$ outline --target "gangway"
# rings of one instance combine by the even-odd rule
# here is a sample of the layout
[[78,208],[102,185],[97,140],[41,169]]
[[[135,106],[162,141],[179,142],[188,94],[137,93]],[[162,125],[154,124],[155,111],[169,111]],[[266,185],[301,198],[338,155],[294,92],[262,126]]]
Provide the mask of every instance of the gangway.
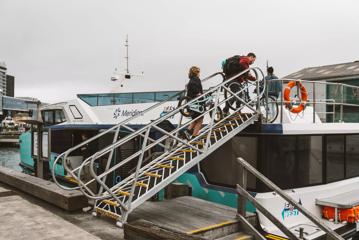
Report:
[[[143,117],[155,107],[164,107],[167,102],[161,102],[139,114],[124,121],[104,132],[70,149],[58,156],[54,163],[52,170],[54,181],[61,187],[65,189],[79,189],[90,199],[95,200],[94,213],[104,215],[115,219],[120,227],[126,221],[129,213],[209,155],[259,118],[260,102],[264,89],[259,87],[265,85],[263,72],[258,68],[250,68],[227,80],[223,81],[200,96],[171,111],[165,115],[136,130],[132,127],[131,123],[138,122],[138,118]],[[73,168],[67,159],[72,152],[110,132],[114,134],[113,143],[84,160],[80,167]],[[134,139],[140,139],[140,149],[120,162],[115,164],[113,162],[114,151]],[[198,136],[190,140],[185,140],[180,137],[181,132],[200,117],[205,117],[205,124]],[[253,71],[257,80],[248,83],[237,93],[232,92],[228,85],[232,80],[249,72]],[[54,169],[60,158],[70,180],[79,185],[74,188],[66,187],[57,181]],[[211,103],[202,106],[204,111],[194,119],[185,118],[183,113],[200,102]],[[115,185],[108,183],[107,178],[121,169],[129,169],[128,174]],[[227,104],[232,103],[234,99],[240,102],[236,109],[230,111],[227,115],[223,116],[221,109]],[[178,121],[173,130],[162,128],[160,124],[174,119]],[[250,91],[255,93],[253,99],[242,98],[244,91]],[[119,139],[119,132],[124,129],[133,133]],[[223,73],[216,73],[203,80],[208,80],[220,76],[224,79]],[[95,181],[100,187],[96,193],[91,187]],[[160,137],[155,139],[150,135],[154,132],[161,133]],[[100,172],[97,166],[101,163],[105,168]],[[152,157],[151,153],[161,151],[156,157]],[[85,171],[90,173],[90,178],[83,175]],[[223,91],[227,91],[224,98]]]

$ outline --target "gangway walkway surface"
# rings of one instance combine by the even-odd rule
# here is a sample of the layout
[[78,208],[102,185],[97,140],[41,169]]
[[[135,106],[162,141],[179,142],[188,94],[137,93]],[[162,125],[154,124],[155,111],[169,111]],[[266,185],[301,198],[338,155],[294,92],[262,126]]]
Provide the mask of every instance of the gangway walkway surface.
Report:
[[[177,108],[163,116],[151,121],[143,127],[137,130],[130,127],[132,122],[136,122],[154,107],[164,107],[167,101],[159,103],[140,114],[131,118],[63,153],[55,160],[53,170],[53,178],[63,189],[74,189],[62,185],[57,181],[54,171],[57,162],[62,158],[62,163],[69,177],[79,185],[75,188],[80,190],[89,198],[95,200],[95,214],[101,214],[115,219],[120,226],[127,221],[129,213],[209,155],[244,129],[258,119],[260,108],[260,99],[264,92],[259,86],[265,84],[263,72],[258,67],[246,70],[206,91],[205,93]],[[110,132],[114,133],[113,143],[84,160],[81,166],[73,169],[66,159],[72,152],[84,145],[101,137]],[[139,150],[118,163],[113,162],[114,151],[134,139],[139,139],[141,144]],[[187,141],[180,137],[181,132],[200,117],[205,117],[205,125],[196,138]],[[235,93],[228,87],[228,83],[239,76],[247,73],[253,71],[257,80],[245,85],[240,91]],[[128,175],[115,185],[107,184],[106,179],[120,169],[129,169]],[[185,118],[182,114],[197,104],[202,107],[202,113],[194,119]],[[172,130],[160,128],[160,123],[178,118],[177,126]],[[241,103],[224,117],[221,109],[235,100]],[[255,95],[252,99],[242,98],[244,92],[255,89]],[[119,132],[124,129],[133,132],[119,139]],[[93,191],[90,186],[95,182],[101,187],[98,192]],[[106,166],[104,170],[99,173],[96,167],[100,162]],[[162,135],[157,139],[150,138],[152,132],[158,132]],[[222,73],[216,73],[203,80],[212,79],[219,76],[223,77]],[[158,151],[159,148],[161,153],[155,157],[151,157],[151,153]],[[91,178],[84,178],[84,171],[91,173]],[[225,99],[223,91],[227,91]],[[205,101],[210,104],[204,105]]]

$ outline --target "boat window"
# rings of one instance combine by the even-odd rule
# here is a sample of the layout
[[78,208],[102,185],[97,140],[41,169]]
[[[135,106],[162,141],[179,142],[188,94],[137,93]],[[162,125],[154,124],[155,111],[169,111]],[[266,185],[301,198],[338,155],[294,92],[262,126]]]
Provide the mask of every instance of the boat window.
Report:
[[[323,177],[322,168],[323,164],[322,151],[322,136],[263,136],[261,145],[262,147],[262,155],[261,164],[263,173],[276,184],[283,189],[301,187],[323,183]],[[262,184],[260,184],[260,190],[265,191],[269,190]]]
[[84,101],[91,106],[97,106],[98,104],[98,96],[92,95],[81,95],[80,99],[81,98]]
[[83,117],[79,110],[78,109],[75,105],[69,105],[69,108],[75,120],[76,119],[82,119]]
[[[202,173],[203,173],[207,181],[212,184],[230,187],[235,187],[239,183],[241,176],[240,172],[241,170],[240,166],[237,162],[237,158],[241,157],[250,163],[252,166],[257,167],[257,145],[258,137],[244,137],[235,137],[208,156],[205,160],[200,163]],[[250,174],[248,174],[247,187],[251,190],[256,189],[256,179]]]
[[98,106],[102,106],[113,105],[115,104],[115,101],[113,97],[113,94],[109,95],[105,94],[101,95],[98,95]]
[[[148,92],[126,93],[114,93],[92,94],[79,94],[78,97],[91,106],[102,106],[122,104],[144,103],[159,102],[164,101],[177,94],[179,91],[162,91],[160,92]],[[172,100],[176,100],[175,98]]]
[[304,186],[322,183],[323,179],[322,168],[323,164],[322,151],[322,136],[297,136],[297,149],[296,156],[298,163],[298,175],[297,173],[298,179],[298,186]]
[[133,103],[133,94],[131,93],[122,93],[120,94],[115,94],[114,99],[114,103],[117,104],[129,104]]
[[62,110],[55,110],[55,123],[61,123],[66,121],[66,119]]
[[133,102],[136,103],[147,103],[154,102],[155,100],[155,93],[151,92],[153,93],[134,93],[133,96]]
[[351,178],[349,177],[354,177],[359,176],[359,147],[358,149],[359,143],[359,135],[347,135],[346,138],[346,158],[345,156],[346,162],[346,177]]
[[342,135],[330,135],[326,136],[326,166],[327,182],[331,182],[344,179],[344,136]]
[[53,111],[51,110],[49,111],[44,111],[43,114],[43,120],[45,123],[46,124],[54,124],[54,120]]
[[[169,91],[165,92],[157,92],[155,95],[155,101],[162,102],[160,101],[164,101],[177,94],[179,92],[175,91]],[[177,99],[172,99],[175,100]]]

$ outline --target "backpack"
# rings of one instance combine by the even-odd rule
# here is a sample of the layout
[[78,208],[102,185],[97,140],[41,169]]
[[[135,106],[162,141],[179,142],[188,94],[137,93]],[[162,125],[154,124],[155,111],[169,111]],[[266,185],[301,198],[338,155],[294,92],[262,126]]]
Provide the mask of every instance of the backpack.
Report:
[[240,59],[243,56],[237,55],[234,56],[229,58],[222,62],[222,67],[223,71],[227,77],[228,76],[233,75],[245,70],[245,68],[239,63]]

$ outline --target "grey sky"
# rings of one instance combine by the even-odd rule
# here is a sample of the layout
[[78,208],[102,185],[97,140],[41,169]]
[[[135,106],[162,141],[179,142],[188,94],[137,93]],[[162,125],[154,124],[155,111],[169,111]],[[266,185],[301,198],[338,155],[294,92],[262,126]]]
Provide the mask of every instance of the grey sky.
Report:
[[145,77],[142,81],[134,80],[128,83],[129,90],[175,90],[182,89],[187,81],[187,69],[193,64],[201,67],[203,77],[219,70],[221,61],[227,57],[236,54],[245,54],[251,51],[255,52],[258,58],[255,65],[264,69],[267,58],[274,67],[277,75],[283,76],[305,67],[331,64],[359,60],[359,2],[355,0],[336,1],[328,0],[261,0],[244,1],[240,0],[132,0],[125,1],[115,0],[0,0],[0,61],[6,61],[9,74],[16,75],[16,96],[32,96],[48,102],[53,102],[75,98],[76,93],[110,92],[115,84],[109,80],[115,67],[119,66],[121,70],[125,67],[125,49],[123,45],[127,32],[130,40],[130,69],[134,72],[145,71]]

